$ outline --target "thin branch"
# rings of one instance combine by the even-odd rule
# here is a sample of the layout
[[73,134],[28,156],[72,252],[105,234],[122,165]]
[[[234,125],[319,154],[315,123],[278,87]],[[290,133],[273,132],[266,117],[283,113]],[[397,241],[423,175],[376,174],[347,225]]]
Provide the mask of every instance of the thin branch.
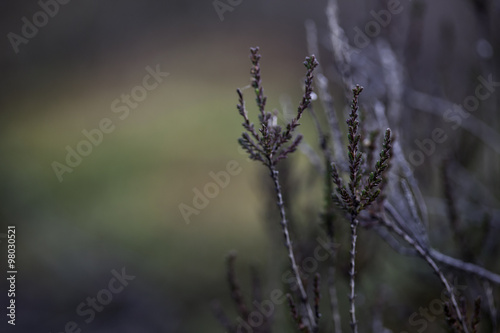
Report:
[[356,295],[355,294],[355,255],[356,251],[357,231],[358,221],[354,215],[351,215],[351,239],[350,262],[350,269],[349,273],[350,281],[349,286],[350,284],[350,296],[349,294],[350,308],[349,312],[350,314],[350,325],[352,329],[353,333],[357,333],[358,331],[356,318],[355,299]]
[[413,225],[406,222],[395,207],[392,206],[390,202],[386,201],[384,203],[384,208],[398,226],[408,234],[414,237],[415,241],[419,243],[419,245],[425,248],[428,248],[428,243],[420,234],[416,234],[412,227]]
[[394,232],[416,250],[419,255],[427,262],[438,276],[442,283],[445,287],[450,296],[451,303],[456,313],[456,315],[462,326],[464,333],[468,333],[467,323],[463,317],[454,293],[453,289],[433,259],[428,253],[429,252],[417,243],[417,242],[401,229],[394,224],[395,223],[390,223],[384,219],[380,218],[379,220],[385,227]]
[[452,268],[457,269],[490,281],[491,282],[496,284],[500,284],[500,275],[493,273],[482,267],[474,264],[465,262],[461,260],[448,256],[440,252],[430,248],[429,252],[430,256],[441,263]]
[[314,314],[308,301],[308,297],[300,276],[299,269],[297,265],[289,233],[284,203],[283,201],[281,189],[279,181],[279,174],[273,165],[269,165],[270,175],[273,180],[277,199],[277,205],[280,212],[280,223],[285,240],[285,246],[288,252],[288,256],[295,279],[300,295],[300,301],[306,308],[310,326],[312,331],[316,331],[316,323]]
[[417,252],[412,248],[403,245],[396,239],[394,235],[390,233],[387,229],[379,226],[375,226],[373,229],[377,232],[380,237],[390,246],[393,250],[402,255],[409,256],[416,256]]
[[[496,284],[500,284],[500,275],[494,273],[476,264],[465,262],[459,259],[454,258],[444,254],[432,248],[429,248],[428,253],[434,260],[452,269],[458,270],[468,274],[488,281]],[[389,231],[388,233],[386,229],[377,227],[375,230],[383,240],[397,252],[403,255],[410,256],[419,255],[413,248],[404,247]]]

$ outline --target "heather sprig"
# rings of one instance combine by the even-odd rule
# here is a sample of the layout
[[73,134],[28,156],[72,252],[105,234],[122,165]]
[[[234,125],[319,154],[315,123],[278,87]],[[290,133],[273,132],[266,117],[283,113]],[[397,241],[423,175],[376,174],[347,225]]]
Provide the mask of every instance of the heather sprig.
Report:
[[317,317],[308,300],[308,295],[300,274],[290,236],[283,197],[279,179],[279,174],[276,168],[277,163],[296,150],[302,139],[302,135],[293,136],[295,129],[299,126],[299,122],[305,110],[309,107],[311,100],[313,77],[313,71],[319,65],[314,56],[306,57],[304,64],[306,68],[305,89],[295,117],[286,126],[285,131],[277,123],[277,115],[265,110],[266,100],[261,80],[259,47],[250,49],[252,85],[256,96],[256,103],[259,110],[259,117],[260,127],[257,133],[254,125],[250,121],[246,110],[242,92],[238,89],[239,102],[237,108],[244,120],[243,125],[246,131],[239,140],[240,145],[246,150],[251,159],[261,161],[268,169],[274,185],[276,196],[276,201],[280,214],[280,222],[291,267],[299,293],[300,309],[304,314],[298,312],[290,295],[289,298],[292,315],[297,322],[300,329],[310,333],[318,331]]
[[385,173],[389,167],[391,147],[391,130],[387,129],[385,133],[382,149],[379,156],[379,160],[376,162],[374,170],[363,180],[363,173],[361,172],[362,154],[359,150],[360,135],[358,133],[359,124],[358,117],[359,101],[359,96],[363,89],[361,86],[358,85],[352,90],[353,94],[351,109],[348,120],[346,122],[348,126],[348,148],[349,170],[349,181],[347,189],[342,180],[335,165],[332,165],[332,177],[333,181],[336,186],[336,193],[333,194],[334,199],[343,210],[354,216],[356,216],[364,209],[373,203],[380,193],[380,187]]
[[259,117],[260,127],[257,133],[253,123],[249,120],[241,90],[237,90],[239,98],[238,110],[244,119],[243,127],[247,130],[239,140],[240,145],[246,150],[251,159],[258,160],[268,166],[272,165],[275,166],[279,160],[285,159],[288,155],[296,150],[302,139],[302,135],[293,136],[295,129],[300,125],[299,122],[304,112],[310,104],[311,100],[313,77],[313,72],[318,64],[314,56],[306,57],[304,64],[307,70],[305,81],[305,88],[303,96],[298,108],[297,115],[286,126],[284,130],[277,123],[277,115],[265,110],[267,98],[264,94],[264,91],[261,80],[259,47],[250,49],[250,58],[252,63],[252,67],[250,72],[252,77],[252,84],[256,97],[256,101],[259,111]]
[[336,187],[336,193],[332,193],[333,198],[341,208],[350,215],[351,241],[349,274],[350,280],[349,284],[350,288],[349,298],[350,304],[350,324],[353,332],[358,333],[356,317],[355,298],[356,298],[355,289],[355,261],[357,237],[357,228],[359,223],[357,217],[360,212],[374,202],[380,193],[380,187],[384,174],[389,167],[391,144],[391,130],[386,130],[383,144],[379,159],[376,163],[374,171],[370,173],[367,180],[363,181],[363,173],[361,169],[362,159],[362,154],[359,150],[359,145],[361,137],[358,132],[359,128],[358,114],[359,106],[359,96],[363,89],[361,86],[357,85],[352,89],[353,97],[349,117],[346,122],[348,126],[348,146],[349,178],[348,189],[343,183],[336,166],[332,163],[332,179]]
[[380,157],[375,166],[375,170],[369,174],[367,183],[365,187],[362,191],[360,197],[360,205],[359,209],[360,211],[372,204],[379,195],[381,190],[380,186],[383,180],[383,176],[385,172],[389,167],[391,146],[391,130],[387,129],[385,133],[382,149],[380,153]]
[[348,152],[350,176],[349,187],[351,194],[352,208],[356,210],[358,203],[358,198],[357,191],[361,178],[360,166],[361,164],[362,155],[358,148],[360,139],[358,132],[359,123],[357,119],[358,117],[358,98],[363,89],[361,86],[357,85],[353,90],[353,97],[350,114],[348,119],[346,122],[348,125]]

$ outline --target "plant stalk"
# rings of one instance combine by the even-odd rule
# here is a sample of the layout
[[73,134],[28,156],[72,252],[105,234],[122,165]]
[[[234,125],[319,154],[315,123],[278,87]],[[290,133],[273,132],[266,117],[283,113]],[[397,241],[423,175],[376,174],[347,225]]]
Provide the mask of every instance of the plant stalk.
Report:
[[355,256],[356,252],[357,232],[357,227],[359,222],[354,214],[351,214],[351,239],[350,262],[350,270],[349,274],[350,278],[350,294],[349,298],[350,304],[350,313],[351,323],[350,323],[353,333],[357,333],[358,331],[356,318],[355,299],[356,295],[355,294]]
[[281,188],[279,182],[279,172],[276,170],[274,165],[270,164],[269,169],[273,180],[277,198],[277,205],[279,209],[281,221],[280,222],[285,240],[285,246],[287,250],[292,270],[296,280],[300,295],[300,300],[307,312],[310,330],[313,332],[317,332],[317,327],[314,313],[308,301],[308,297],[300,276],[299,269],[297,265],[288,228],[288,222],[286,216],[285,208],[283,200]]

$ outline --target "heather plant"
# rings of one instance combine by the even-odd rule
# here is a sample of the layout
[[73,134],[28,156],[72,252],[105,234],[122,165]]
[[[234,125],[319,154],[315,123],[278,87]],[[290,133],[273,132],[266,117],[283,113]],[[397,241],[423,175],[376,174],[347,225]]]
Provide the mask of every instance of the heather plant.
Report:
[[[240,145],[246,150],[250,158],[261,162],[267,167],[274,184],[277,200],[277,204],[280,214],[280,222],[290,263],[300,294],[300,303],[306,310],[307,320],[303,320],[301,316],[297,315],[296,311],[292,311],[299,327],[304,328],[311,332],[317,332],[317,319],[308,301],[308,295],[303,284],[292,245],[279,177],[279,173],[276,168],[277,163],[295,151],[302,139],[302,135],[297,135],[293,138],[294,133],[304,112],[311,102],[313,75],[317,62],[314,56],[307,57],[304,63],[307,70],[305,82],[305,91],[297,111],[297,115],[286,125],[286,129],[282,129],[277,123],[277,115],[265,111],[266,99],[261,80],[259,47],[251,48],[251,57],[252,67],[251,71],[252,79],[252,87],[255,92],[257,105],[260,113],[259,118],[260,124],[259,133],[255,129],[254,124],[249,121],[243,98],[242,92],[238,89],[239,100],[238,109],[244,120],[243,126],[246,131],[239,140]],[[293,299],[290,298],[292,309],[294,308]]]
[[[335,243],[335,226],[343,217],[350,225],[349,278],[349,311],[351,331],[358,332],[358,321],[356,317],[356,268],[357,230],[359,226],[373,230],[398,251],[422,257],[436,274],[445,288],[449,299],[444,306],[446,322],[454,332],[477,332],[481,310],[480,299],[476,300],[471,317],[465,299],[457,300],[456,293],[439,264],[480,277],[487,284],[500,282],[500,276],[476,265],[443,255],[429,246],[423,230],[419,236],[404,220],[407,211],[401,205],[401,196],[394,204],[392,193],[386,193],[392,180],[401,184],[404,199],[413,219],[420,221],[414,190],[405,179],[399,179],[387,172],[393,159],[398,168],[403,158],[395,153],[392,130],[386,128],[377,162],[373,163],[376,146],[374,142],[380,130],[376,129],[368,132],[361,126],[359,118],[360,98],[363,88],[357,84],[352,90],[352,100],[347,120],[347,146],[344,150],[348,158],[333,162],[333,157],[341,155],[332,153],[328,142],[330,137],[323,131],[312,106],[312,98],[315,69],[321,68],[315,56],[307,57],[304,63],[306,70],[303,94],[295,117],[282,128],[277,122],[278,114],[266,111],[266,99],[261,78],[259,48],[250,48],[252,86],[259,113],[259,123],[257,128],[249,119],[242,91],[238,89],[238,110],[243,119],[244,132],[238,142],[253,160],[259,161],[266,167],[273,184],[275,200],[279,213],[281,229],[294,282],[288,286],[290,292],[286,295],[289,305],[290,314],[298,330],[311,333],[320,331],[320,317],[321,281],[319,271],[313,277],[306,278],[298,263],[299,254],[291,235],[278,166],[279,162],[286,159],[299,148],[303,136],[296,131],[305,112],[309,112],[315,121],[325,164],[325,208],[321,215],[323,227],[329,239],[330,270],[328,282],[332,319],[336,333],[342,332],[334,274],[339,268],[336,260],[337,250]],[[252,313],[244,298],[235,273],[235,253],[228,256],[228,282],[233,300],[241,320],[248,325]],[[215,314],[228,332],[238,332],[237,326],[230,321],[219,306],[214,306]],[[261,284],[254,271],[252,294],[254,304],[262,300]],[[457,219],[449,184],[445,182],[445,192],[450,216]],[[266,317],[253,331],[264,333],[272,332],[272,320]],[[335,125],[333,129],[338,129],[336,119],[327,123]],[[312,295],[307,289],[308,282],[312,285]],[[400,246],[401,241],[408,246],[404,249]],[[324,99],[327,94],[324,90],[320,95]],[[332,118],[336,114],[330,110],[329,114]]]
[[[250,49],[251,83],[258,110],[258,126],[250,122],[242,91],[238,89],[238,110],[243,119],[244,132],[238,141],[250,158],[260,162],[266,169],[271,179],[273,198],[267,207],[279,211],[279,221],[293,281],[287,280],[285,286],[290,316],[300,332],[327,332],[322,299],[329,299],[332,332],[339,333],[343,331],[341,323],[342,304],[347,302],[350,327],[353,332],[368,331],[367,315],[357,317],[357,307],[368,307],[366,300],[357,305],[356,295],[363,292],[358,270],[363,270],[363,259],[358,253],[359,249],[377,254],[379,249],[366,249],[366,245],[358,242],[358,228],[379,237],[399,255],[419,257],[428,265],[444,288],[442,296],[442,322],[453,332],[479,332],[479,328],[493,332],[497,330],[498,316],[496,305],[500,276],[482,266],[485,254],[494,255],[497,243],[491,219],[485,214],[482,233],[474,239],[468,235],[458,207],[466,200],[496,202],[492,194],[483,189],[479,199],[471,197],[480,187],[465,170],[447,158],[440,169],[446,216],[453,241],[459,250],[455,258],[432,246],[432,237],[429,233],[429,212],[411,163],[404,157],[404,127],[399,125],[406,95],[429,109],[436,98],[417,93],[404,82],[401,65],[391,45],[381,36],[367,48],[355,50],[350,45],[343,30],[338,23],[338,8],[335,0],[329,0],[326,10],[331,44],[329,49],[338,77],[334,79],[340,89],[346,92],[346,110],[338,110],[331,91],[332,85],[321,64],[318,37],[315,22],[307,21],[306,26],[309,54],[304,63],[306,69],[304,92],[294,117],[282,127],[278,123],[278,111],[266,111],[266,98],[262,84],[259,48]],[[294,187],[282,173],[291,169],[290,155],[298,150],[305,154],[321,176],[324,191],[322,211],[318,214],[322,234],[326,235],[329,260],[322,263],[316,272],[304,272],[300,262],[308,255],[308,240],[294,234],[290,217],[291,205],[284,202],[293,201]],[[253,321],[251,308],[245,300],[235,273],[235,254],[228,256],[228,284],[241,323],[259,333],[283,332],[283,327],[273,327],[271,318],[274,310],[257,325],[248,325]],[[298,128],[306,114],[314,123],[319,143],[317,151],[306,143]],[[380,296],[373,311],[372,332],[386,332],[381,308],[394,305]],[[227,318],[220,306],[214,306],[215,314],[228,332],[240,332],[242,327]],[[358,80],[360,71],[365,75],[382,75],[382,79],[375,80],[383,87],[353,85]],[[259,304],[263,300],[261,281],[252,273],[252,304]],[[458,277],[467,282],[467,292],[462,295],[454,288]],[[348,287],[347,297],[338,292],[345,274]],[[347,238],[350,249],[346,251],[338,244]],[[328,288],[327,296],[320,291],[325,280]],[[313,85],[319,100],[313,103]],[[418,331],[423,332],[428,326],[422,324]],[[342,118],[347,126],[343,135]],[[307,211],[308,222],[314,214]],[[410,326],[416,322],[409,316]],[[380,59],[379,63],[373,61],[374,56]],[[439,100],[440,105],[447,105],[445,101]],[[430,99],[427,105],[421,99]],[[462,190],[455,191],[458,183]],[[314,109],[319,105],[322,113]]]
[[336,165],[332,163],[332,175],[333,181],[336,186],[336,194],[332,194],[335,201],[349,216],[350,221],[351,235],[350,266],[349,274],[350,278],[350,307],[351,327],[354,332],[358,332],[356,319],[355,298],[355,260],[358,222],[357,218],[358,214],[372,204],[381,192],[380,187],[383,175],[389,166],[389,162],[391,145],[391,133],[390,128],[386,130],[384,139],[383,148],[380,153],[380,157],[375,166],[375,170],[368,175],[367,179],[362,179],[362,173],[361,169],[362,159],[362,154],[359,150],[359,143],[361,137],[358,132],[359,123],[358,120],[358,98],[363,89],[358,84],[353,90],[353,98],[351,108],[351,112],[347,121],[348,129],[348,148],[349,170],[350,179],[348,184],[349,192],[338,173]]

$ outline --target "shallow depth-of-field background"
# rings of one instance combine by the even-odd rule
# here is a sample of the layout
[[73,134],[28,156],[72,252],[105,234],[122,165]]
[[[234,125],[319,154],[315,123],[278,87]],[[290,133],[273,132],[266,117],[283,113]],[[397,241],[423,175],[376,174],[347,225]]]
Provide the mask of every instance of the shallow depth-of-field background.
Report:
[[[1,332],[62,332],[71,320],[84,332],[222,332],[208,305],[216,297],[230,310],[224,260],[230,249],[238,250],[238,268],[246,287],[250,263],[258,268],[267,283],[263,285],[266,291],[278,282],[271,276],[285,268],[285,250],[269,234],[266,220],[269,197],[265,192],[266,173],[259,165],[248,161],[237,146],[241,120],[236,109],[236,89],[249,85],[248,47],[260,45],[262,56],[262,73],[269,109],[280,108],[280,101],[289,96],[295,108],[300,99],[304,72],[302,62],[307,53],[304,20],[316,20],[326,72],[332,70],[333,58],[328,50],[328,29],[325,13],[326,1],[243,1],[219,17],[211,1],[71,1],[60,8],[16,54],[7,36],[11,31],[20,35],[24,16],[31,20],[41,8],[37,1],[0,4],[2,43],[0,54],[0,233],[5,233],[8,225],[17,226],[17,308],[15,329],[6,323],[6,238],[0,238],[0,322]],[[410,67],[403,69],[413,87],[430,95],[444,97],[458,104],[475,91],[478,75],[492,75],[495,81],[500,81],[498,34],[487,33],[477,20],[480,3],[488,5],[487,15],[492,25],[486,31],[498,31],[499,5],[484,1],[447,1],[437,4],[427,1],[401,1],[402,10],[379,34],[388,37]],[[419,259],[397,256],[378,238],[362,234],[370,266],[360,276],[361,292],[374,295],[383,289],[391,295],[384,321],[394,332],[409,329],[408,320],[393,320],[390,313],[402,308],[410,314],[440,295],[441,285]],[[448,228],[438,204],[442,195],[437,178],[441,156],[452,155],[490,192],[492,207],[500,196],[499,153],[483,142],[464,130],[444,126],[450,138],[414,171],[431,208],[431,241],[446,253],[456,254],[447,234],[440,240],[441,230]],[[304,195],[297,197],[297,219],[305,232],[316,223],[322,188],[306,159],[299,152],[293,158],[297,192],[303,190]],[[242,171],[187,223],[178,209],[181,202],[193,207],[194,189],[201,189],[212,180],[209,173],[223,171],[231,160],[237,161]],[[109,118],[115,128],[59,182],[51,164],[55,161],[65,164],[67,146],[74,149],[85,137],[81,131],[96,129],[104,118]],[[432,129],[444,121],[440,115],[409,109],[400,122],[406,154],[418,148],[413,141],[430,137]],[[111,109],[112,102],[142,83],[148,66],[170,73],[123,119]],[[387,8],[387,2],[366,0],[340,4],[340,22],[352,44],[356,27],[363,29],[372,18],[370,11]],[[91,319],[76,312],[79,305],[108,287],[114,273],[123,269],[135,278]],[[500,89],[473,115],[498,134]],[[366,97],[376,90],[379,72],[366,73]],[[318,144],[310,119],[301,128],[312,147]],[[347,290],[343,281],[338,289],[342,304],[347,304]],[[408,25],[420,25],[415,39],[407,37]],[[289,322],[288,312],[280,309],[276,323]],[[367,245],[377,247],[382,257],[369,257]],[[483,264],[498,273],[498,261],[492,258]],[[255,112],[250,89],[245,91],[249,110]],[[496,205],[491,232],[499,232]],[[480,222],[484,218],[469,210],[467,216]],[[369,318],[370,308],[363,308],[360,318]],[[489,44],[477,43],[485,34]],[[443,327],[443,315],[436,327]],[[334,96],[344,96],[338,88]]]

